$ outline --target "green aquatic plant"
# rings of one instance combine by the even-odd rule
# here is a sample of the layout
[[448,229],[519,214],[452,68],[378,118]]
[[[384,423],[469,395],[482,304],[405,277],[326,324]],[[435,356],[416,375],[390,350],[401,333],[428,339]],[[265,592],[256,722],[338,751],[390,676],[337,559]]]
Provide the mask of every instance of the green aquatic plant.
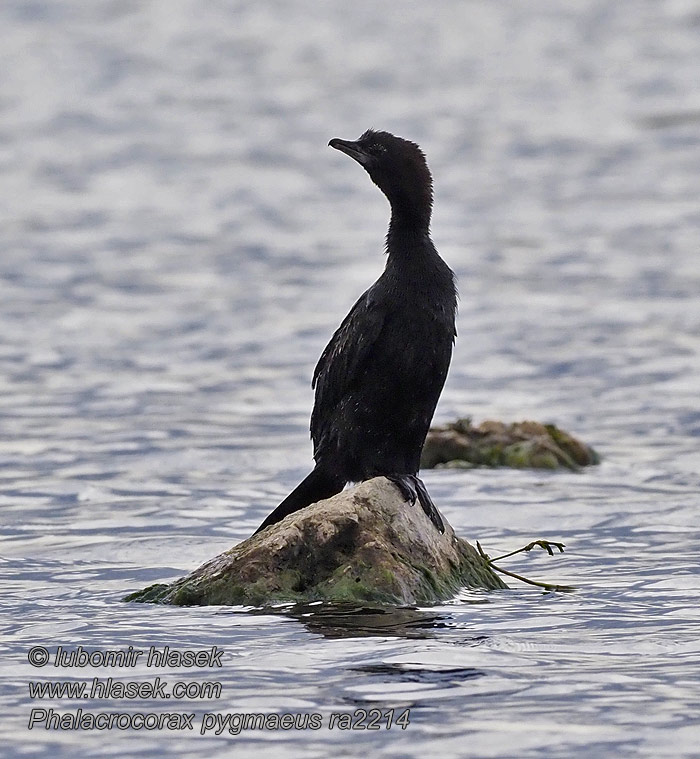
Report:
[[558,542],[539,539],[531,542],[525,546],[492,559],[483,549],[478,540],[476,542],[476,547],[479,554],[487,563],[489,567],[495,571],[518,580],[527,584],[543,588],[548,591],[563,592],[572,592],[577,589],[573,586],[547,583],[530,579],[498,566],[494,563],[515,555],[519,553],[528,552],[537,546],[547,551],[548,555],[554,555],[555,547],[560,553],[564,552],[565,544]]

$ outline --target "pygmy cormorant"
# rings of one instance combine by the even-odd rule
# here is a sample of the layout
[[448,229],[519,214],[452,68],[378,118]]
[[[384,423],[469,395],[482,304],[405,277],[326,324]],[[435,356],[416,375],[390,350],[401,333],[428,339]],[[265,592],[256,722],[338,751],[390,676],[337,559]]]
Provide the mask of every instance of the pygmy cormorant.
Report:
[[448,371],[455,335],[457,297],[453,273],[438,254],[429,235],[432,201],[432,179],[423,153],[416,144],[386,132],[369,130],[355,142],[332,138],[329,145],[356,160],[387,197],[392,211],[386,242],[387,264],[381,276],[356,302],[324,350],[314,371],[315,402],[310,423],[316,467],[264,521],[258,531],[309,505],[340,492],[346,484],[384,475],[396,484],[407,501],[417,500],[441,533],[444,524],[422,481],[417,476],[423,444]]

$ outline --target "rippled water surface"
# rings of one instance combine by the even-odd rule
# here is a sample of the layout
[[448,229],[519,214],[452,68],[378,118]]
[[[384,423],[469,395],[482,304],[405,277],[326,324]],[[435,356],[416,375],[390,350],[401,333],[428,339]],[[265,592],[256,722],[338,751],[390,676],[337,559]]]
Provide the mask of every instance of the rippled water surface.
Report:
[[[265,2],[6,0],[0,6],[0,492],[2,532],[2,679],[0,745],[9,757],[140,756],[421,757],[700,757],[700,400],[700,5],[690,0],[465,3]],[[450,604],[431,610],[300,609],[278,614],[223,608],[177,609],[123,604],[124,593],[181,574],[245,537],[309,469],[310,373],[329,335],[359,294],[380,273],[387,204],[355,164],[325,146],[330,137],[355,138],[370,125],[418,140],[428,154],[436,183],[434,241],[460,279],[459,341],[436,419],[551,420],[598,448],[604,463],[582,474],[495,470],[427,472],[424,479],[456,531],[496,554],[542,536],[567,543],[563,556],[527,555],[507,563],[515,571],[580,588],[563,596],[525,587],[494,593],[466,592]],[[26,729],[32,707],[68,712],[84,711],[165,712],[228,713],[319,713],[321,729],[199,733]],[[153,680],[219,681],[222,695],[199,701],[37,699],[28,694],[30,680],[106,678]],[[222,668],[31,668],[26,653],[36,645],[89,649],[224,649]],[[330,714],[409,709],[410,725],[374,731],[328,729]]]

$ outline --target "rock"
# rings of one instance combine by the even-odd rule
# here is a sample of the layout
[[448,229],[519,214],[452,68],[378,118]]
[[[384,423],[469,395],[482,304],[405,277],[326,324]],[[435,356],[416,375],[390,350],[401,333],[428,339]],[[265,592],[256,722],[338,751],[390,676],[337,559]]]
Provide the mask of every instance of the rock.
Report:
[[472,425],[471,419],[465,418],[443,427],[436,427],[429,431],[423,450],[421,468],[447,467],[452,468],[467,468],[477,466],[556,469],[565,468],[576,471],[582,467],[599,463],[599,457],[595,451],[566,432],[551,424],[545,425],[532,421],[525,421],[507,425],[503,422],[488,420],[477,426]]
[[464,586],[497,590],[507,587],[472,546],[457,536],[446,521],[444,534],[439,533],[419,505],[406,503],[393,483],[380,476],[301,510],[210,560],[186,576],[169,584],[153,585],[126,597],[126,601],[155,602],[176,605],[265,605],[276,602],[295,601],[368,602],[405,605],[432,605],[451,598]]

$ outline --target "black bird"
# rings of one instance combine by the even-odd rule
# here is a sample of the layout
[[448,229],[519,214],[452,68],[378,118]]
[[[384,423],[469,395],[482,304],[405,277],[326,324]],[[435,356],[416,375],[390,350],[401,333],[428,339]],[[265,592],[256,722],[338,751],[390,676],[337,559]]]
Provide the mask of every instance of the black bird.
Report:
[[423,444],[448,372],[455,335],[457,296],[453,273],[438,254],[429,235],[432,201],[432,179],[423,153],[416,144],[386,132],[369,130],[354,142],[333,138],[328,144],[355,159],[390,201],[391,219],[386,240],[387,264],[381,276],[357,301],[324,350],[314,371],[315,402],[310,423],[316,467],[265,520],[256,532],[309,505],[340,492],[346,484],[384,475],[397,485],[406,500],[415,503],[416,498],[439,530],[444,533],[444,524],[422,481],[417,476]]

